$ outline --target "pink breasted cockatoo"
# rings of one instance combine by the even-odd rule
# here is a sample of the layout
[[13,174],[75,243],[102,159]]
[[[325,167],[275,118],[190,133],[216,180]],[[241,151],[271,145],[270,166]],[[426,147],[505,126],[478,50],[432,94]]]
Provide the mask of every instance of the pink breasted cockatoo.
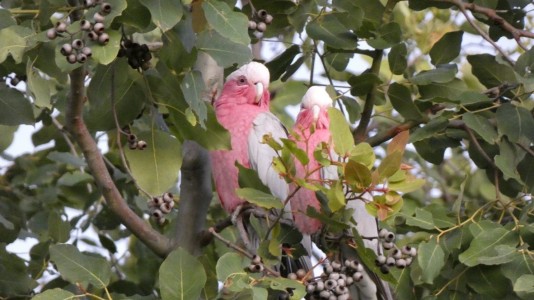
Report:
[[[325,87],[311,86],[303,97],[300,111],[293,129],[297,146],[308,154],[309,162],[305,167],[296,160],[296,178],[304,178],[307,174],[307,181],[316,183],[338,179],[337,166],[321,167],[312,154],[323,141],[331,146],[331,135],[329,128],[328,108],[332,107],[332,100],[326,91]],[[314,191],[301,187],[290,200],[296,227],[304,234],[312,234],[317,232],[322,226],[319,220],[306,216],[306,211],[310,206],[320,211],[320,204]],[[356,291],[351,292],[352,299],[376,299],[378,291],[384,299],[391,299],[391,294],[387,285],[374,275],[373,279],[366,273],[361,281],[356,284]],[[376,219],[367,213],[364,201],[348,201],[346,207],[354,210],[352,217],[357,223],[355,227],[361,236],[378,237]],[[363,241],[366,247],[377,250],[377,240],[367,240]],[[342,255],[352,259],[349,249],[342,247]],[[331,148],[331,156],[334,160],[337,156]],[[293,183],[289,190],[294,191],[297,187]],[[364,197],[370,197],[367,193]]]
[[[264,65],[256,62],[252,62],[243,66],[228,76],[220,96],[214,103],[216,116],[220,124],[230,132],[232,150],[227,150],[212,151],[211,156],[214,181],[223,208],[235,217],[236,212],[239,213],[239,207],[246,202],[237,196],[236,191],[239,187],[238,180],[238,169],[235,165],[236,162],[246,167],[256,170],[260,179],[270,190],[272,194],[282,201],[286,200],[289,189],[288,185],[275,169],[272,164],[276,151],[263,142],[264,135],[269,134],[278,142],[283,138],[287,138],[287,131],[278,119],[269,110],[270,95],[268,89],[270,76],[269,71]],[[247,247],[254,252],[260,237],[255,236],[252,228],[246,228],[249,238]],[[296,263],[297,267],[309,268],[309,258],[303,257]],[[311,254],[311,241],[308,236],[306,242],[301,242],[307,251]],[[288,203],[283,212],[283,218],[292,219]]]

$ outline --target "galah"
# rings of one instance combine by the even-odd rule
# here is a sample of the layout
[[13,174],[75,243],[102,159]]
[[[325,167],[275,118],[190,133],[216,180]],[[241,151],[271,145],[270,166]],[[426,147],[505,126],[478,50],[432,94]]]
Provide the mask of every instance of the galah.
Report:
[[[256,170],[260,179],[270,190],[272,194],[282,201],[286,200],[289,189],[288,185],[274,168],[272,162],[277,152],[268,145],[263,143],[264,135],[268,134],[278,141],[282,138],[287,138],[287,131],[281,123],[269,110],[270,95],[268,89],[270,75],[268,70],[263,64],[252,62],[243,66],[228,76],[220,96],[214,103],[216,116],[220,124],[229,131],[231,138],[231,150],[218,150],[211,153],[212,168],[215,186],[221,203],[224,209],[235,217],[239,214],[239,208],[246,202],[237,196],[236,191],[239,187],[238,180],[238,169],[235,164],[236,162],[248,168]],[[248,247],[253,252],[258,245],[259,237],[255,236],[252,228],[245,229],[249,235]],[[283,213],[284,218],[291,219],[289,204],[288,203]],[[306,258],[296,265],[307,269],[308,259]],[[303,244],[308,252],[311,253],[311,241],[308,236],[309,243]]]
[[[325,87],[311,86],[303,97],[300,111],[293,129],[294,139],[298,147],[306,152],[310,162],[304,167],[299,161],[295,161],[295,177],[300,178],[306,178],[308,182],[317,183],[323,183],[328,180],[338,180],[337,167],[332,165],[328,167],[321,167],[319,163],[314,156],[314,152],[319,145],[324,142],[332,148],[331,134],[329,128],[328,108],[332,107],[332,100],[326,91]],[[290,200],[294,220],[297,227],[303,234],[313,234],[323,227],[319,220],[307,217],[306,212],[309,206],[320,212],[320,204],[314,191],[302,187],[295,192],[297,188],[296,184],[291,184],[290,191],[295,193]],[[367,213],[364,202],[353,200],[347,203],[346,208],[353,209],[353,218],[357,223],[355,227],[361,236],[378,237],[378,231],[375,218]],[[376,299],[377,289],[384,299],[391,299],[391,294],[387,285],[374,275],[372,280],[367,272],[361,281],[356,284],[356,290],[351,293],[354,299]],[[377,240],[367,240],[363,240],[367,247],[377,251]],[[341,251],[344,258],[355,258],[348,256],[355,255],[346,247],[342,247]],[[336,159],[337,155],[330,149],[331,158]],[[370,195],[364,194],[368,201]]]

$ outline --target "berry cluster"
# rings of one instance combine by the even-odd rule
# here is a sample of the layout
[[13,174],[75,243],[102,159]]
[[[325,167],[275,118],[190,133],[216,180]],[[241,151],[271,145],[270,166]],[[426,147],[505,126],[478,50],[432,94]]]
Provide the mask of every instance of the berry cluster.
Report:
[[[60,51],[62,55],[64,55],[69,63],[73,64],[77,62],[80,63],[84,63],[92,54],[91,48],[86,45],[86,39],[96,42],[102,45],[106,45],[109,41],[109,35],[104,32],[105,28],[104,22],[105,20],[105,16],[111,12],[112,8],[111,4],[102,1],[92,0],[85,0],[84,5],[86,8],[100,5],[100,10],[93,15],[94,23],[84,19],[80,21],[80,30],[86,34],[80,39],[75,39],[68,43],[63,44]],[[72,38],[76,33],[71,33],[67,31],[68,24],[64,20],[56,23],[55,27],[48,30],[46,34],[49,39],[52,40],[58,37],[63,37],[67,34]]]
[[163,225],[165,221],[165,215],[169,214],[174,206],[173,194],[166,192],[162,196],[158,196],[153,198],[148,202],[148,206],[150,214],[158,223],[158,224]]
[[260,256],[256,255],[255,254],[251,260],[251,264],[248,266],[248,270],[253,273],[258,273],[263,271],[264,269],[263,263]]
[[143,140],[138,140],[136,135],[131,133],[129,133],[128,136],[128,147],[132,150],[143,150],[147,147],[147,143]]
[[389,273],[389,268],[394,266],[401,269],[406,267],[410,265],[417,254],[417,249],[407,245],[399,249],[394,243],[395,238],[395,234],[384,228],[379,231],[378,237],[383,249],[387,251],[387,255],[382,254],[378,255],[376,261],[376,265],[380,268],[381,272],[385,274]]
[[[309,299],[335,299],[346,300],[350,298],[349,287],[353,284],[362,280],[364,272],[363,265],[356,260],[347,259],[343,263],[335,261],[323,265],[323,273],[320,277],[311,279],[305,283],[307,292],[310,297]],[[302,270],[299,270],[292,278],[302,276]]]
[[147,70],[150,66],[149,60],[151,60],[152,56],[147,45],[143,44],[141,45],[130,40],[124,37],[121,42],[121,47],[118,54],[118,57],[126,56],[128,60],[128,64],[134,69],[138,69]]
[[273,20],[273,16],[269,14],[266,10],[262,9],[260,9],[254,13],[251,20],[249,20],[248,26],[249,30],[254,31],[260,32],[260,33],[264,32],[267,28],[267,25],[271,24]]

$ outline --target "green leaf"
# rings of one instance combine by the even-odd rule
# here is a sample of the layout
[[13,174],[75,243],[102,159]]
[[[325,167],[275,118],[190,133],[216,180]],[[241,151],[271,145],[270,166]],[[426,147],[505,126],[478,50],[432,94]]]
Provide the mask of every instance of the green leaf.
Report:
[[499,154],[494,157],[495,164],[502,172],[505,180],[512,178],[516,179],[519,183],[521,180],[519,174],[516,168],[517,164],[519,163],[516,151],[516,147],[506,140],[504,140],[499,143]]
[[324,41],[324,43],[333,48],[340,49],[353,49],[357,47],[358,39],[356,35],[348,30],[340,21],[340,13],[329,13],[329,14],[321,16],[315,19],[307,25],[306,30],[310,38]]
[[0,136],[2,136],[2,139],[0,139],[0,153],[2,152],[10,146],[13,140],[14,134],[17,131],[18,127],[16,126],[10,126],[0,125]]
[[346,203],[345,195],[344,195],[342,183],[340,181],[336,181],[336,182],[331,188],[327,190],[326,194],[328,201],[328,207],[329,207],[331,211],[335,212],[344,207]]
[[399,151],[395,151],[384,158],[378,167],[377,170],[380,179],[384,179],[389,177],[396,173],[399,170],[402,159],[402,157],[403,153]]
[[271,289],[285,292],[289,289],[293,291],[292,299],[302,299],[306,295],[305,286],[301,283],[297,281],[286,278],[280,277],[265,277],[266,281],[268,282]]
[[463,95],[467,90],[467,86],[465,82],[455,77],[452,81],[444,83],[433,83],[425,85],[418,86],[419,91],[423,99],[441,98],[442,99],[444,98],[454,100],[455,103],[461,101]]
[[534,139],[534,120],[532,114],[526,109],[522,107],[516,106],[510,103],[505,103],[498,108],[496,114],[497,126],[499,134],[506,135],[511,142],[517,143],[522,141],[522,138],[526,138],[532,142]]
[[496,228],[483,231],[472,241],[468,249],[459,255],[459,261],[468,266],[472,267],[482,263],[481,258],[498,256],[499,254],[496,249],[497,246],[502,245],[514,247],[518,243],[517,232],[511,231],[501,227]]
[[80,283],[84,285],[91,284],[98,288],[105,288],[109,283],[111,275],[111,269],[106,259],[101,257],[91,256],[80,253],[76,247],[66,244],[57,244],[50,247],[50,259],[54,262],[63,278],[72,283]]
[[432,83],[446,83],[452,81],[455,77],[455,76],[458,71],[457,64],[447,64],[445,65],[438,65],[435,69],[426,71],[422,71],[414,76],[410,80],[413,84],[422,85],[426,85]]
[[414,104],[410,90],[405,86],[398,83],[393,83],[389,86],[387,94],[394,109],[398,112],[407,120],[422,120],[422,115],[419,110]]
[[16,25],[17,24],[16,20],[13,17],[8,9],[0,9],[0,29],[3,29],[13,25]]
[[445,265],[445,254],[443,250],[440,245],[436,241],[436,239],[432,239],[427,242],[424,242],[419,245],[417,259],[422,271],[421,278],[424,283],[433,284],[434,279],[440,274],[442,269]]
[[369,186],[372,182],[372,178],[371,171],[364,165],[351,159],[350,159],[345,166],[344,175],[345,173],[345,178],[349,184],[355,186],[360,190]]
[[243,257],[236,253],[229,252],[220,257],[217,262],[216,267],[217,279],[222,282],[225,282],[229,276],[233,276],[235,274],[246,274],[243,267]]
[[274,81],[278,79],[285,73],[287,69],[291,64],[297,54],[301,53],[299,45],[292,45],[279,55],[264,65],[269,69],[270,73],[270,81]]
[[[236,193],[238,197],[245,199],[249,202],[257,205],[264,208],[269,209],[274,208],[279,209],[283,208],[283,204],[281,200],[270,194],[251,188],[241,188],[236,190]],[[286,199],[281,199],[284,200]]]
[[187,299],[198,299],[206,282],[207,278],[203,265],[193,256],[180,247],[170,253],[160,266],[159,273],[159,283],[162,300]]
[[161,194],[167,191],[176,183],[182,162],[181,153],[181,143],[167,133],[156,130],[149,132],[141,132],[137,135],[139,140],[143,140],[149,145],[143,150],[137,150],[126,149],[125,153],[131,168],[132,173],[140,187],[152,195],[156,195]]
[[460,52],[463,35],[463,31],[454,31],[452,32],[448,32],[442,36],[440,40],[435,43],[429,53],[431,58],[431,63],[434,65],[442,64],[450,62],[458,56]]
[[183,8],[181,3],[176,1],[170,0],[138,0],[149,9],[152,17],[152,22],[164,32],[165,32],[175,26],[181,19],[183,15]]
[[376,38],[367,40],[368,44],[372,47],[376,49],[385,49],[391,47],[396,44],[400,43],[402,39],[402,31],[399,24],[395,22],[389,22],[391,23],[384,24],[379,27],[376,33]]
[[515,246],[505,245],[496,245],[495,248],[495,255],[487,256],[482,256],[478,258],[480,263],[486,265],[498,265],[510,262],[514,259],[516,255],[518,255],[517,249]]
[[93,181],[93,176],[84,172],[78,171],[77,171],[70,173],[69,172],[65,173],[58,179],[57,184],[60,186],[74,186],[78,184],[85,183],[87,183]]
[[11,55],[17,64],[22,62],[22,57],[24,53],[27,49],[28,44],[27,40],[34,35],[34,31],[28,27],[16,25],[11,26],[7,27],[0,30],[0,40],[3,42],[0,46],[0,63],[2,63],[6,60],[8,55]]
[[389,67],[392,73],[396,75],[402,75],[405,70],[406,70],[407,66],[407,48],[405,42],[400,43],[393,46],[388,54],[388,61]]
[[69,291],[58,288],[53,288],[55,289],[50,289],[43,292],[39,294],[32,298],[34,300],[60,300],[75,299],[76,297],[73,293],[69,292]]
[[403,193],[408,193],[413,192],[418,190],[426,184],[426,180],[425,179],[417,178],[410,176],[409,176],[404,180],[396,182],[388,182],[388,188],[391,190]]
[[199,50],[208,53],[218,64],[218,65],[224,68],[229,67],[236,63],[240,65],[247,63],[252,59],[252,54],[250,49],[248,46],[236,43],[222,36],[213,30],[207,30],[199,33],[196,45]]
[[416,208],[415,211],[415,217],[409,216],[406,219],[406,224],[410,226],[415,226],[424,229],[428,230],[432,230],[435,229],[434,220],[432,214],[432,213],[420,208]]
[[112,30],[107,30],[106,32],[109,36],[109,42],[105,45],[96,44],[91,46],[92,54],[91,58],[95,60],[98,64],[107,65],[113,62],[117,57],[120,48],[121,34],[120,32]]
[[376,158],[373,148],[367,143],[360,143],[351,149],[350,154],[350,159],[360,163],[364,165],[369,169],[371,169],[374,165]]
[[59,214],[55,211],[52,211],[48,217],[48,229],[49,235],[53,240],[54,242],[59,243],[64,243],[69,240],[71,227],[69,222],[63,220]]
[[40,70],[34,68],[32,63],[28,60],[26,71],[27,79],[28,90],[32,95],[34,99],[34,104],[41,108],[45,107],[51,109],[52,105],[50,101],[51,97],[51,93],[50,86],[51,81],[43,78],[40,74]]
[[225,2],[212,0],[207,0],[202,2],[202,6],[206,20],[210,26],[222,36],[229,39],[234,42],[239,44],[246,45],[250,44],[250,40],[248,32],[248,18],[243,13],[235,12]]
[[181,84],[181,88],[184,95],[184,99],[186,100],[190,107],[196,114],[199,120],[202,127],[205,128],[204,122],[207,117],[207,112],[206,105],[203,99],[202,94],[205,90],[204,81],[200,72],[195,70],[187,73],[184,78]]
[[377,75],[370,73],[364,73],[360,75],[355,75],[351,76],[348,81],[351,86],[351,95],[355,96],[359,96],[361,97],[366,95],[371,92],[372,89],[377,85],[382,83],[382,81]]
[[31,290],[37,286],[36,282],[30,278],[27,268],[24,261],[16,255],[6,251],[5,246],[1,246],[0,249],[0,292],[2,296],[7,295],[27,295]]
[[499,267],[478,266],[473,268],[469,268],[466,273],[465,279],[467,282],[468,286],[474,290],[476,294],[483,295],[495,299],[502,299],[509,295],[512,289],[510,282],[505,279]]
[[344,116],[340,111],[334,108],[329,108],[328,113],[330,120],[330,132],[331,132],[334,145],[334,149],[337,154],[343,157],[348,155],[349,151],[354,147],[354,141],[350,129]]
[[68,152],[62,152],[52,151],[45,157],[48,159],[56,162],[68,164],[78,168],[87,166],[86,165],[86,163],[84,159],[74,155]]
[[488,119],[480,115],[475,114],[471,113],[463,113],[462,119],[468,127],[475,131],[478,134],[489,144],[495,144],[498,140],[498,134],[494,127]]
[[430,120],[429,122],[422,127],[417,127],[410,137],[410,142],[412,143],[421,141],[439,133],[444,131],[447,127],[449,123],[448,119],[442,116],[440,116]]
[[34,119],[32,106],[28,100],[18,90],[7,87],[5,84],[0,84],[0,125],[8,125],[10,126],[24,124],[34,124]]
[[534,295],[534,275],[530,274],[522,274],[514,283],[513,288],[514,292],[518,293],[522,298],[523,299],[527,299],[527,295],[531,297]]
[[512,84],[517,82],[516,76],[513,69],[510,66],[498,63],[493,55],[487,54],[482,54],[478,55],[471,55],[467,56],[467,61],[471,64],[472,68],[473,75],[475,75],[482,84],[489,88],[498,86],[504,83]]
[[270,193],[269,187],[265,186],[258,176],[258,174],[255,170],[247,168],[243,166],[236,162],[236,166],[239,171],[238,177],[239,187],[244,188],[251,188],[266,193]]
[[303,166],[306,166],[309,162],[309,158],[307,153],[302,149],[297,146],[295,141],[288,139],[284,139],[282,138],[281,140],[285,148],[289,150],[298,160]]

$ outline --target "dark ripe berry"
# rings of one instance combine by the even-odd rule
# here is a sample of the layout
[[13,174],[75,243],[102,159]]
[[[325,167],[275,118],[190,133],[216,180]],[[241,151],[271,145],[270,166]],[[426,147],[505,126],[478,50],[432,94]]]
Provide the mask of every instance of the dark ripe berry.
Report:
[[105,21],[105,17],[101,15],[101,14],[97,12],[97,13],[94,14],[93,18],[96,24],[97,23],[103,23]]
[[97,41],[99,37],[97,33],[93,31],[91,31],[87,33],[87,37],[91,40],[93,41]]
[[78,53],[76,57],[78,62],[80,63],[84,63],[87,59],[87,56],[86,55],[82,53]]
[[362,281],[361,280],[363,277],[363,273],[361,272],[356,272],[352,275],[352,279],[356,282]]
[[266,23],[262,22],[258,22],[257,25],[256,30],[260,32],[264,32],[267,28],[267,27]]
[[109,41],[109,35],[105,33],[102,33],[98,38],[98,42],[102,45],[106,45]]
[[90,22],[86,20],[82,20],[80,23],[80,26],[81,30],[87,31],[91,30],[91,22]]
[[79,49],[83,48],[84,44],[84,42],[80,39],[76,39],[72,41],[72,47],[75,49]]
[[265,10],[263,9],[259,9],[261,10],[258,10],[256,14],[257,14],[258,18],[262,20],[266,20],[265,19],[268,14],[269,13]]
[[128,64],[134,69],[138,69],[140,66],[139,62],[136,58],[132,57],[128,57]]
[[56,25],[55,29],[57,33],[62,33],[66,31],[67,29],[67,24],[64,22],[57,22]]
[[126,48],[130,48],[133,44],[133,42],[131,40],[125,39],[122,41],[122,45]]
[[67,61],[72,64],[76,63],[77,61],[77,56],[73,53],[67,56]]
[[81,50],[81,53],[85,54],[87,57],[91,57],[92,56],[92,52],[91,48],[87,47],[83,47]]
[[137,142],[137,149],[142,150],[143,150],[147,147],[147,143],[145,141],[141,140]]
[[267,24],[271,24],[273,20],[273,16],[269,14],[267,14],[264,19],[264,22]]
[[161,210],[157,209],[154,209],[151,213],[151,214],[154,218],[159,219],[163,217],[163,212],[162,214]]
[[251,30],[256,30],[257,26],[257,23],[255,21],[251,20],[249,20],[248,25],[248,29]]
[[102,3],[101,6],[100,12],[102,15],[106,15],[110,13],[112,9],[112,7],[110,3]]
[[61,47],[60,51],[62,55],[67,56],[71,54],[73,48],[71,44],[65,43],[67,44],[65,44]]
[[389,267],[385,264],[380,266],[380,271],[384,274],[388,274],[389,272]]
[[46,34],[48,39],[52,40],[56,38],[57,37],[57,33],[55,29],[54,28],[50,28],[52,29],[47,30]]
[[103,33],[105,29],[105,25],[101,22],[98,22],[94,24],[93,28],[94,32],[97,32],[95,33],[99,34]]
[[252,264],[261,264],[261,257],[258,255],[253,255],[252,259],[251,260]]
[[118,52],[117,57],[121,57],[125,56],[127,51],[123,48],[120,48]]

